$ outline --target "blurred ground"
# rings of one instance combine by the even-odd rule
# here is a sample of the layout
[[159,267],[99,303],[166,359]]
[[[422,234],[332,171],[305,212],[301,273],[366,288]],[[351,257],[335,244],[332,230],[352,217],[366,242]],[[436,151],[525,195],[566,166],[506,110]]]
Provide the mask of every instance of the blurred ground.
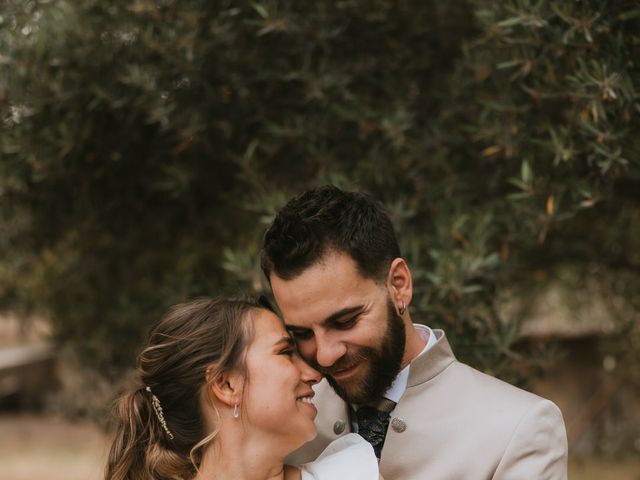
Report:
[[107,451],[107,443],[103,434],[96,426],[87,422],[74,423],[56,418],[32,414],[12,414],[2,413],[0,417],[0,480],[33,480],[37,479],[58,480],[98,480],[103,478],[103,467]]
[[[32,414],[16,415],[0,414],[0,480],[32,480],[37,479],[58,480],[98,480],[102,478],[103,467],[108,448],[108,441],[100,430],[92,424],[87,422],[73,423],[52,417]],[[573,480],[640,480],[640,458],[629,458],[620,460],[589,458],[571,460],[569,470],[569,478]]]

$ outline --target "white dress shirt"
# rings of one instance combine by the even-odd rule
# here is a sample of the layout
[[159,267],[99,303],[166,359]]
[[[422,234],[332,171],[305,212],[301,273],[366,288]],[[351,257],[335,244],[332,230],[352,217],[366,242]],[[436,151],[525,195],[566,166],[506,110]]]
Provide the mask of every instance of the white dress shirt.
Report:
[[[389,388],[383,396],[388,399],[398,403],[405,391],[407,386],[409,376],[410,364],[400,371]],[[436,342],[436,338],[431,328],[425,325],[414,324],[414,327],[419,334],[426,342],[425,346],[418,356],[424,355]]]

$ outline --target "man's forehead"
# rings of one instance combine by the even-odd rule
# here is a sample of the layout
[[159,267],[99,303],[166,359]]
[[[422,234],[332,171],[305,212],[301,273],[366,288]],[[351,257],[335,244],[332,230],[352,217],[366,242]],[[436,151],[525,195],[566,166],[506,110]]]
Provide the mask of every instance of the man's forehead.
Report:
[[366,302],[373,291],[380,287],[371,279],[367,279],[361,276],[353,259],[346,254],[333,252],[322,257],[322,261],[314,264],[292,279],[284,279],[274,274],[270,277],[273,294],[282,314],[287,327],[297,327],[306,328],[326,322],[328,318],[344,309],[354,308]]
[[270,274],[270,283],[275,296],[292,304],[298,299],[302,302],[306,301],[306,297],[316,295],[325,291],[329,292],[338,285],[345,284],[342,286],[358,284],[362,279],[355,262],[348,254],[337,252],[330,252],[295,276],[291,278],[283,278],[274,273]]
[[334,291],[329,287],[316,290],[304,289],[298,291],[290,289],[284,290],[274,289],[274,296],[281,312],[286,326],[302,326],[307,327],[311,325],[323,323],[337,312],[350,308],[362,302],[360,292],[340,292]]

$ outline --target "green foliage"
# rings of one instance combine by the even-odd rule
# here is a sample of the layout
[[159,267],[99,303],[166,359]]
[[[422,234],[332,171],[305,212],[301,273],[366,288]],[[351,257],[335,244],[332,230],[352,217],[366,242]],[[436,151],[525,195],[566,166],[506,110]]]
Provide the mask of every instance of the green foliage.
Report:
[[116,375],[131,362],[144,328],[168,305],[190,296],[266,288],[256,263],[262,232],[278,207],[303,188],[328,182],[369,191],[389,207],[415,278],[414,318],[448,330],[461,356],[478,367],[507,377],[523,366],[516,319],[501,318],[496,293],[552,273],[557,266],[570,261],[586,272],[596,264],[612,278],[621,271],[633,280],[616,289],[637,287],[640,264],[637,229],[639,211],[638,63],[640,8],[632,1],[388,1],[301,2],[270,0],[253,2],[36,0],[9,2],[0,24],[0,110],[2,117],[0,179],[0,300],[5,307],[43,310],[53,318],[59,340],[74,344],[90,363]]

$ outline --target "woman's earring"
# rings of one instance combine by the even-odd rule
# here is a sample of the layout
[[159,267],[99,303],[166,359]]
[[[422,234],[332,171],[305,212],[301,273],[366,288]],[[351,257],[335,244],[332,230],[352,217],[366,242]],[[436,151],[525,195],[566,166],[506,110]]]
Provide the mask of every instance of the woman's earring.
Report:
[[406,306],[404,301],[401,301],[402,305],[399,309],[398,311],[400,315],[402,315],[404,314],[406,310]]
[[238,418],[239,416],[238,406],[238,402],[236,401],[234,404],[233,416],[234,418]]

